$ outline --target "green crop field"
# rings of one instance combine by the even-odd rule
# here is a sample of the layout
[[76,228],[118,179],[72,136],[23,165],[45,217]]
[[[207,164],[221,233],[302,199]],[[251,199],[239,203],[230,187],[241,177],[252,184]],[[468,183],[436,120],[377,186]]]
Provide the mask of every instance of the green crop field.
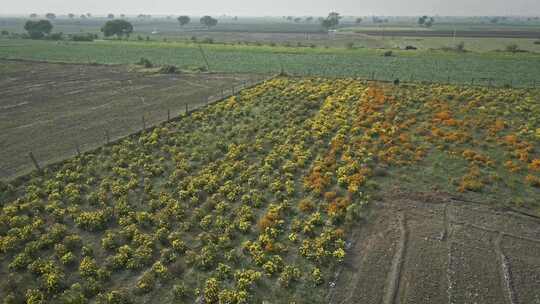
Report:
[[[473,78],[476,84],[488,84],[486,78],[494,78],[492,85],[533,86],[540,76],[540,55],[529,53],[460,53],[440,51],[393,51],[391,56],[384,56],[385,50],[320,48],[305,48],[206,44],[203,48],[209,61],[211,71],[222,72],[275,73],[282,69],[288,73],[297,75],[348,76],[368,78],[373,77],[380,80],[393,80],[397,78],[402,80],[450,82],[455,83],[471,83]],[[197,45],[185,43],[101,41],[90,43],[58,42],[8,39],[0,41],[0,58],[39,60],[58,62],[115,64],[135,64],[142,56],[157,64],[172,64],[184,69],[203,66],[204,62]]]

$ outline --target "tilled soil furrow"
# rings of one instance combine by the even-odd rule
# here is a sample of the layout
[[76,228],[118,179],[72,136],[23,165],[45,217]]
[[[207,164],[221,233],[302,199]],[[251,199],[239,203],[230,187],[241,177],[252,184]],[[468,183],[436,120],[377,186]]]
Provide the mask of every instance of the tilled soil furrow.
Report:
[[524,240],[509,237],[501,233],[501,238],[499,244],[501,252],[504,254],[504,262],[503,267],[506,267],[510,285],[509,288],[514,303],[526,304],[531,303],[540,303],[540,249],[540,244]]
[[421,303],[445,303],[447,299],[446,293],[447,285],[446,275],[447,261],[446,255],[447,251],[445,239],[447,234],[445,224],[441,217],[444,217],[444,209],[436,207],[431,212],[423,214],[416,211],[414,216],[407,212],[407,239],[406,254],[401,272],[401,279],[398,297],[396,303],[412,303],[416,304]]
[[400,237],[394,257],[393,257],[391,269],[388,275],[388,283],[387,283],[383,301],[384,304],[392,304],[399,303],[398,297],[397,297],[400,286],[401,271],[402,271],[406,251],[408,232],[407,234],[406,217],[406,213],[400,213],[398,217]]
[[355,246],[351,249],[342,271],[336,285],[336,289],[333,293],[330,303],[335,304],[359,303],[366,304],[378,304],[382,303],[387,283],[387,274],[390,273],[392,261],[396,253],[399,241],[399,230],[398,223],[393,216],[393,213],[388,216],[384,215],[372,218],[368,224],[360,229],[358,233],[359,237],[358,241]]
[[[377,216],[358,231],[359,240],[356,246],[350,251],[334,293],[336,297],[330,303],[402,303],[495,304],[540,303],[540,235],[536,234],[538,222],[510,212],[501,212],[482,205],[473,206],[451,202],[443,203],[419,201],[405,196],[401,198],[394,197],[376,204],[374,212]],[[399,219],[405,212],[407,219],[400,224]],[[446,202],[442,196],[441,202]]]
[[499,262],[501,266],[502,279],[502,283],[507,295],[508,303],[511,304],[517,304],[517,299],[514,287],[513,282],[510,265],[508,259],[504,253],[501,248],[501,243],[503,235],[504,234],[500,233],[499,234],[495,242],[495,250],[499,259]]

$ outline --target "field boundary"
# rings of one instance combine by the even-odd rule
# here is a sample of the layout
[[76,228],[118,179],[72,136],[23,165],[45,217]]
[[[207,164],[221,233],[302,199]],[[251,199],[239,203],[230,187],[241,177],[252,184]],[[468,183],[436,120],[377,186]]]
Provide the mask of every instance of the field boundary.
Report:
[[353,78],[358,80],[375,82],[386,83],[393,83],[399,85],[451,85],[461,87],[478,87],[497,88],[520,89],[536,89],[540,88],[540,80],[536,80],[531,82],[530,86],[522,85],[516,85],[512,82],[506,83],[497,83],[497,79],[493,78],[471,78],[471,82],[451,82],[450,78],[446,81],[433,81],[421,80],[415,81],[414,77],[402,78],[396,77],[392,79],[387,78],[381,79],[377,78],[375,72],[368,73],[368,76],[364,75],[354,76],[334,76],[328,75],[306,74],[288,74],[286,71],[288,77],[294,78],[317,77],[331,79]]

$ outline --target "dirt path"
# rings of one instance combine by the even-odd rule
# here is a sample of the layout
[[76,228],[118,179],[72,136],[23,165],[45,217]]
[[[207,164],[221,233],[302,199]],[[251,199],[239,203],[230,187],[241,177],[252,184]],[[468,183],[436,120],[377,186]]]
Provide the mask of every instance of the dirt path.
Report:
[[540,220],[509,212],[499,212],[484,206],[461,202],[444,196],[424,198],[420,196],[400,194],[375,203],[373,217],[355,233],[359,239],[350,250],[335,287],[331,290],[329,303],[380,303],[389,304],[418,303],[460,303],[495,304],[540,303]]

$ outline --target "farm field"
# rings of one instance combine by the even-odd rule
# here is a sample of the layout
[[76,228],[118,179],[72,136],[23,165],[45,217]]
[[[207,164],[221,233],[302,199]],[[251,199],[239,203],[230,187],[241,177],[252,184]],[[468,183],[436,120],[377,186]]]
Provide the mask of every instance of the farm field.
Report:
[[540,248],[539,236],[540,221],[511,212],[498,212],[485,207],[449,197],[443,193],[407,193],[394,188],[381,200],[372,204],[372,214],[367,223],[357,230],[352,239],[351,247],[340,270],[340,276],[330,293],[328,303],[522,303],[535,303],[538,299],[540,260],[536,254]]
[[254,81],[263,77],[258,75],[210,74],[161,74],[137,71],[136,67],[73,65],[0,60],[0,142],[2,146],[0,150],[0,178],[9,178],[26,173],[35,168],[27,153],[31,152],[41,164],[62,160],[75,154],[77,145],[82,152],[100,146],[105,143],[107,135],[111,141],[140,130],[143,126],[143,115],[147,127],[167,119],[168,111],[171,117],[178,116],[187,106],[191,109],[205,104],[207,100],[214,100],[220,97],[224,88],[229,95],[233,85],[243,85],[246,80]]
[[[250,46],[208,44],[203,46],[210,65],[210,70],[216,72],[249,73],[277,73],[283,68],[288,74],[301,75],[374,78],[380,80],[425,81],[464,84],[474,83],[488,85],[488,79],[493,79],[490,84],[498,86],[513,86],[532,87],[537,85],[540,72],[540,54],[532,53],[521,53],[515,54],[502,52],[478,53],[462,53],[439,51],[405,51],[393,50],[390,56],[383,56],[387,50],[322,48]],[[197,44],[165,42],[142,42],[98,41],[91,43],[61,42],[29,40],[4,39],[0,41],[0,58],[39,60],[49,61],[79,63],[132,64],[144,57],[157,64],[172,64],[182,68],[197,68],[205,65]]]
[[525,31],[513,30],[470,30],[466,31],[440,30],[417,30],[395,29],[391,29],[387,30],[381,27],[381,29],[363,30],[355,30],[354,33],[379,36],[384,35],[392,37],[393,36],[400,36],[411,37],[415,36],[420,37],[453,37],[464,38],[462,37],[471,38],[519,38],[540,39],[540,30],[533,31],[529,30]]
[[[464,40],[468,51],[483,52],[505,49],[509,44],[517,44],[521,50],[540,53],[540,44],[534,44],[540,37],[540,22],[536,20],[517,20],[496,24],[485,23],[480,20],[461,18],[437,18],[438,22],[431,28],[419,27],[415,18],[390,18],[388,23],[382,24],[373,23],[367,16],[361,24],[355,24],[355,18],[345,16],[337,32],[331,35],[314,18],[310,21],[294,22],[274,17],[242,17],[236,20],[232,17],[220,16],[218,25],[210,29],[199,24],[194,16],[190,24],[180,27],[177,20],[171,16],[158,16],[154,18],[143,19],[128,15],[125,19],[132,23],[135,29],[129,40],[176,41],[206,41],[210,39],[217,43],[278,45],[335,48],[349,47],[352,43],[355,47],[370,48],[374,49],[403,47],[410,45],[423,49],[428,48],[445,48],[452,47]],[[66,34],[93,33],[101,35],[100,27],[109,19],[104,17],[80,18],[69,19],[64,16],[54,20],[54,30]],[[0,29],[15,34],[23,34],[26,17],[0,17]],[[408,39],[408,44],[403,45],[393,40]],[[455,29],[458,41],[452,40]]]
[[0,283],[0,295],[14,301],[62,302],[89,299],[101,303],[195,302],[214,303],[430,303],[506,303],[506,299],[527,303],[536,302],[540,261],[534,253],[540,242],[540,105],[538,89],[487,88],[434,84],[392,84],[347,78],[278,77],[174,120],[14,181],[0,184],[0,274],[7,279]]

